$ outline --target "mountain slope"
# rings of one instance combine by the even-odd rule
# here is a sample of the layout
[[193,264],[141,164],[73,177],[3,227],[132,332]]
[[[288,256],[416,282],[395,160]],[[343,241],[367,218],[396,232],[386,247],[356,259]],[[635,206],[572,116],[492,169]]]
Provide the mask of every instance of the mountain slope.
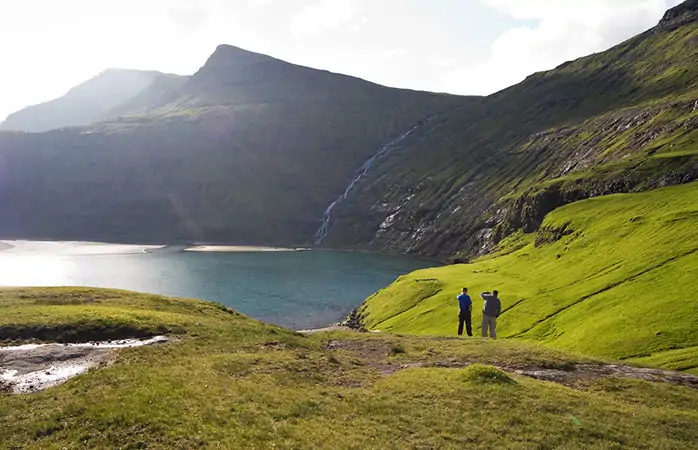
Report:
[[175,98],[179,89],[185,84],[189,77],[169,74],[158,74],[147,87],[134,96],[125,100],[109,110],[101,119],[117,119],[124,116],[142,115],[147,113],[160,105],[165,104]]
[[158,78],[163,76],[177,77],[173,75],[165,75],[157,72],[120,69],[109,69],[89,80],[73,88],[63,96],[54,100],[37,105],[30,106],[8,116],[4,122],[0,123],[0,130],[15,130],[37,132],[66,127],[85,125],[101,120],[109,116],[112,109],[138,95]]
[[455,111],[433,124],[428,137],[383,159],[344,203],[338,206],[326,244],[432,255],[476,254],[485,252],[515,229],[535,230],[547,212],[570,201],[617,192],[628,192],[698,179],[698,2],[691,0],[668,12],[658,26],[607,51],[567,63],[554,70],[529,76],[524,82],[482,100],[476,107]]
[[445,335],[454,335],[457,308],[455,297],[463,286],[468,286],[475,301],[473,323],[479,325],[482,302],[476,294],[498,289],[503,302],[503,312],[499,321],[499,337],[528,339],[551,346],[598,356],[622,359],[641,358],[675,369],[689,370],[698,375],[698,302],[693,294],[698,288],[698,182],[636,194],[618,194],[574,203],[558,209],[548,215],[539,231],[526,235],[521,233],[505,241],[498,254],[467,264],[424,270],[402,277],[393,285],[368,299],[360,311],[366,326],[387,331]]
[[207,241],[288,245],[302,245],[311,240],[320,223],[325,207],[341,193],[356,169],[377,152],[381,145],[431,115],[475,101],[467,98],[387,88],[358,79],[302,67],[228,46],[220,46],[195,75],[159,94],[148,90],[128,103],[116,115],[123,116],[84,128],[59,130],[41,134],[0,133],[0,157],[6,172],[0,193],[0,234],[6,237],[174,242]]

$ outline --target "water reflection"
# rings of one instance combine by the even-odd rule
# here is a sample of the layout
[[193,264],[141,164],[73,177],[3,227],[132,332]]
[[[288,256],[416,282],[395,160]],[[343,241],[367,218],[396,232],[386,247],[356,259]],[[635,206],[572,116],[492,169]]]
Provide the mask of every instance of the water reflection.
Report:
[[341,319],[373,292],[389,284],[398,276],[416,269],[434,265],[428,262],[401,257],[339,252],[272,252],[210,253],[159,251],[144,254],[144,247],[75,243],[13,243],[14,247],[0,252],[0,286],[85,286],[115,288],[182,297],[200,298],[219,302],[258,319],[294,328],[307,328],[323,326]]
[[60,286],[69,284],[69,277],[66,275],[70,272],[71,261],[58,256],[42,255],[4,255],[0,253],[0,285],[7,286]]

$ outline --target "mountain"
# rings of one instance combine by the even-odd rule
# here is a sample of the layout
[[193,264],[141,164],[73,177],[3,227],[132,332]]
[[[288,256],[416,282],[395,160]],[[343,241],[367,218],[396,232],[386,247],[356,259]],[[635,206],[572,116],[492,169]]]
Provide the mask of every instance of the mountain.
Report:
[[476,106],[457,110],[422,128],[427,136],[381,160],[346,200],[335,208],[335,217],[326,242],[328,246],[361,248],[428,255],[479,255],[491,250],[500,240],[517,230],[535,231],[548,211],[576,200],[619,192],[632,192],[698,179],[698,1],[690,0],[667,12],[661,22],[654,28],[607,51],[569,62],[551,71],[534,74],[521,83],[484,99]]
[[169,100],[175,96],[179,88],[186,83],[189,77],[169,74],[158,74],[152,79],[151,83],[137,94],[122,101],[117,105],[111,108],[101,119],[114,119],[126,116],[139,115],[146,114],[158,106],[158,105],[167,104]]
[[471,102],[468,98],[388,88],[355,78],[307,68],[229,46],[220,46],[197,73],[185,80],[161,80],[127,102],[112,110],[114,118],[85,127],[61,129],[39,134],[0,133],[0,157],[4,171],[0,194],[0,234],[7,237],[169,242],[205,241],[268,244],[303,244],[312,239],[327,205],[342,192],[357,168],[374,155],[383,144],[428,117]]
[[110,116],[110,110],[141,93],[152,84],[154,80],[162,77],[179,78],[174,75],[165,75],[158,72],[120,69],[108,69],[91,79],[71,89],[63,96],[54,100],[25,108],[8,116],[4,122],[0,123],[0,130],[14,130],[38,132],[65,127],[87,125]]
[[388,88],[351,77],[303,67],[230,46],[220,46],[197,73],[185,79],[162,80],[111,111],[110,118],[87,127],[30,135],[19,133],[0,134],[0,155],[4,171],[0,201],[0,235],[7,237],[147,241],[203,241],[277,245],[304,245],[314,242],[324,247],[362,249],[464,259],[487,253],[516,231],[535,232],[548,212],[577,200],[620,192],[635,192],[698,179],[698,0],[690,0],[668,11],[656,27],[604,52],[571,61],[551,71],[534,74],[521,83],[488,97],[462,97]]

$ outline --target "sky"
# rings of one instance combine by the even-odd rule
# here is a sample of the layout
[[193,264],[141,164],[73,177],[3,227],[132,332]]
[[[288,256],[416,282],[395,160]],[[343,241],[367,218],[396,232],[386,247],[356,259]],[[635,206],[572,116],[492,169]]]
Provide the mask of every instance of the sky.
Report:
[[356,76],[390,86],[462,94],[488,95],[516,83],[534,72],[551,69],[566,61],[606,49],[657,24],[665,10],[682,2],[679,0],[4,0],[0,1],[0,119],[20,108],[62,96],[68,89],[111,67],[154,70],[180,74],[194,74],[220,43],[234,45],[299,64]]

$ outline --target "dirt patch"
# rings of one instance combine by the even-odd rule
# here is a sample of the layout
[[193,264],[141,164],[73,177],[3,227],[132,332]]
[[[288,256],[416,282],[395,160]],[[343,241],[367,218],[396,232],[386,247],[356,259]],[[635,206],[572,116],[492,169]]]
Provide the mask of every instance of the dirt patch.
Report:
[[[586,383],[599,379],[612,376],[617,377],[638,379],[647,381],[669,383],[698,389],[698,376],[677,372],[658,369],[644,368],[614,364],[572,364],[562,369],[539,366],[515,367],[489,364],[504,371],[540,380],[554,382],[577,388],[583,387]],[[389,356],[395,353],[394,345],[389,343],[365,341],[332,341],[325,347],[329,350],[341,350],[361,359],[368,365],[384,375],[389,375],[403,369],[432,367],[437,368],[464,368],[481,361],[466,361],[453,358],[441,361],[416,361],[404,363],[395,363],[388,360]]]
[[0,347],[0,389],[18,394],[39,391],[62,383],[75,376],[106,363],[113,356],[116,349],[151,345],[170,341],[167,337],[159,336],[145,340],[119,340],[74,344],[33,344],[10,347]]
[[378,341],[332,341],[328,343],[326,347],[328,350],[341,351],[348,353],[361,359],[369,366],[377,370],[384,375],[388,375],[394,373],[403,368],[400,364],[393,363],[387,360],[390,354],[393,346],[389,343]]

